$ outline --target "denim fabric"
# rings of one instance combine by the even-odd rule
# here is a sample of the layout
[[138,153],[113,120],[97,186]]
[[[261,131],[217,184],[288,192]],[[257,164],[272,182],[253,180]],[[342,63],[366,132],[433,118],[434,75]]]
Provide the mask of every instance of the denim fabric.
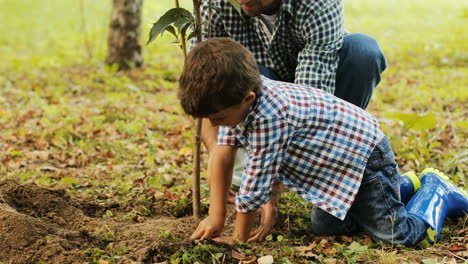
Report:
[[386,60],[376,40],[363,34],[357,33],[345,35],[343,46],[340,55],[339,63],[336,76],[336,89],[334,95],[358,106],[365,110],[368,105],[374,89],[381,80],[381,73],[386,69],[387,65]]
[[376,241],[388,244],[401,244],[407,246],[413,246],[423,239],[429,226],[421,219],[412,215],[408,215],[404,205],[400,200],[399,185],[400,187],[400,176],[388,138],[384,138],[374,150],[369,159],[364,174],[361,186],[353,204],[344,221],[338,219],[317,208],[313,208],[311,216],[313,232],[318,235],[352,235],[360,231],[368,232],[371,237]]
[[[334,95],[358,106],[365,110],[370,100],[374,89],[381,80],[381,74],[387,66],[385,58],[376,40],[363,34],[357,33],[345,35],[343,45],[340,54],[339,63],[336,75],[336,87]],[[260,73],[270,79],[276,80],[280,80],[278,76],[273,70],[262,65],[258,65]]]

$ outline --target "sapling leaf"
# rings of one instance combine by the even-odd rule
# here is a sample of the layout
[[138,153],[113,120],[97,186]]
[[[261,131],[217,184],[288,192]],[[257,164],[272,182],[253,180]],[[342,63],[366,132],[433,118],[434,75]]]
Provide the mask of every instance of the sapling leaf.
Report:
[[181,18],[193,19],[191,12],[183,8],[172,8],[159,18],[157,22],[154,23],[149,34],[149,38],[147,44],[151,42],[157,37],[163,33],[164,31],[168,29],[168,26],[172,24]]
[[185,28],[190,25],[194,23],[193,19],[184,17],[180,18],[174,22],[174,27],[176,27],[180,33],[181,32],[182,32],[184,28]]
[[192,32],[191,32],[187,38],[187,40],[189,40],[195,37],[197,37],[197,33],[198,32],[194,31]]
[[171,33],[177,40],[178,38],[178,37],[174,26],[170,25],[166,27],[165,31],[167,31]]
[[235,9],[239,14],[240,15],[242,16],[241,6],[240,5],[237,1],[238,0],[228,0],[229,2]]

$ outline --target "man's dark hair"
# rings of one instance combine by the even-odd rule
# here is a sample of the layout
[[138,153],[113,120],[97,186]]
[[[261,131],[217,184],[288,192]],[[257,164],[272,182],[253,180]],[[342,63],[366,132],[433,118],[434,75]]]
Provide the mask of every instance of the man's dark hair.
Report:
[[260,75],[257,66],[256,61],[251,52],[240,44],[228,38],[211,38],[200,43],[193,48],[186,58],[183,71],[180,77],[179,84],[178,97],[185,113],[195,117],[204,117],[222,110],[228,107],[239,104],[249,91],[252,91],[258,95],[260,89],[261,83]]

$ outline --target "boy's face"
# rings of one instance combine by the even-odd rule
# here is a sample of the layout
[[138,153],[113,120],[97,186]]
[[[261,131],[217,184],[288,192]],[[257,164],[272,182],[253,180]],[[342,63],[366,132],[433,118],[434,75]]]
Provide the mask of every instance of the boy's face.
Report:
[[240,104],[235,105],[224,109],[220,111],[207,116],[213,126],[235,126],[244,121],[250,107],[250,106],[254,101],[256,97],[255,93],[249,92],[243,99]]
[[281,0],[237,0],[246,15],[253,17],[264,13],[268,14],[277,12],[280,4],[281,4]]

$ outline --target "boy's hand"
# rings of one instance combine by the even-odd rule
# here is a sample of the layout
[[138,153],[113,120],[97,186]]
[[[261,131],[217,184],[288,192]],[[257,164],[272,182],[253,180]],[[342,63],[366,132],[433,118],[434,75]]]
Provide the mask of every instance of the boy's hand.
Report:
[[224,219],[220,220],[216,220],[209,216],[202,221],[201,221],[194,233],[192,234],[191,239],[202,239],[200,240],[211,238],[217,236],[223,231],[224,225]]
[[228,196],[227,198],[227,202],[231,204],[235,204],[236,193],[233,190],[229,190]]
[[277,213],[277,208],[271,200],[270,200],[261,207],[261,216],[260,225],[257,229],[250,233],[249,238],[247,242],[251,243],[254,242],[258,242],[262,241],[265,237],[271,234],[273,228],[276,221]]

